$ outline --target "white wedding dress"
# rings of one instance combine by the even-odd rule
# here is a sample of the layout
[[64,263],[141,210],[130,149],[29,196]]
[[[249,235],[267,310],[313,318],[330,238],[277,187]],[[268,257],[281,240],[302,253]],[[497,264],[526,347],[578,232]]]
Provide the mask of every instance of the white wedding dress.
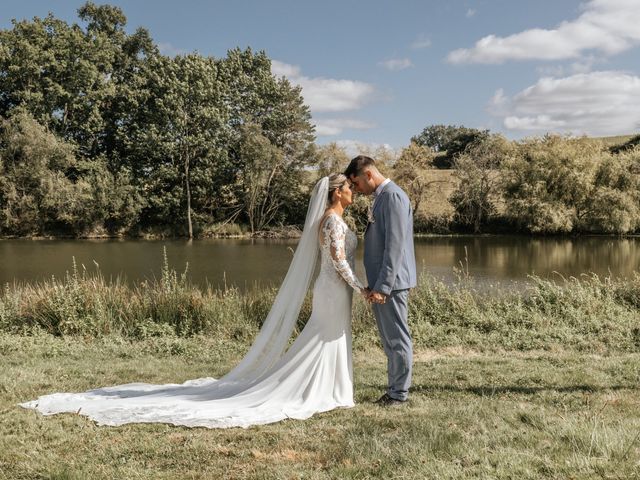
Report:
[[[157,385],[137,383],[101,388],[82,393],[54,393],[20,405],[26,408],[33,408],[46,415],[71,412],[87,416],[102,425],[120,425],[130,423],[163,423],[214,428],[243,427],[274,422],[288,418],[305,419],[316,413],[354,405],[351,341],[351,306],[353,289],[360,291],[363,287],[355,275],[353,268],[357,238],[340,217],[333,213],[323,218],[329,180],[325,177],[315,187],[304,230],[289,271],[260,333],[250,350],[237,367],[221,379],[206,378],[188,381],[182,384]],[[318,242],[320,246],[321,267],[313,289],[313,309],[307,324],[290,348],[286,348],[309,283],[317,258]]]

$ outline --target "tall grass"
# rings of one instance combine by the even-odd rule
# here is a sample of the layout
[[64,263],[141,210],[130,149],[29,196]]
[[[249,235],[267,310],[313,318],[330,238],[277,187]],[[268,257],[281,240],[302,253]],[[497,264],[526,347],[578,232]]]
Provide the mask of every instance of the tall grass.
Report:
[[[430,276],[423,276],[410,296],[410,323],[417,348],[433,348],[460,346],[483,350],[524,350],[566,348],[577,351],[640,351],[640,275],[636,274],[630,279],[617,280],[592,276],[555,281],[532,277],[526,290],[503,290],[479,293],[469,277],[462,274],[454,285],[448,285]],[[161,278],[129,286],[120,280],[106,281],[99,271],[89,272],[73,263],[72,270],[60,279],[54,278],[40,283],[5,285],[0,295],[0,332],[28,334],[32,330],[44,331],[57,336],[85,336],[96,337],[114,335],[138,339],[167,336],[187,337],[200,334],[242,345],[249,345],[266,317],[277,290],[272,288],[243,292],[233,287],[221,289],[199,288],[190,283],[186,269],[181,275],[170,267],[165,255]],[[378,343],[378,335],[369,307],[357,297],[353,311],[353,333],[355,348],[365,348]],[[298,324],[299,330],[310,315],[311,299],[309,295],[303,305]]]

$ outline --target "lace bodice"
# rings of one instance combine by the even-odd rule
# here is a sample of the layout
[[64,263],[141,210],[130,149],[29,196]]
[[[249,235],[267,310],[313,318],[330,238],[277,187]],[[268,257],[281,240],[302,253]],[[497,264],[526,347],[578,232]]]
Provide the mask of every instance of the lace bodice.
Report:
[[357,277],[354,272],[354,256],[357,244],[357,238],[354,232],[351,231],[343,220],[336,213],[330,213],[321,225],[320,239],[321,243],[321,271],[320,275],[326,275],[338,281],[342,279],[356,291],[361,292],[364,287]]
[[[323,177],[314,187],[309,204],[305,227],[282,285],[248,353],[228,374],[218,380],[209,377],[186,381],[182,384],[159,384],[133,383],[100,388],[78,393],[54,393],[20,404],[23,408],[35,409],[46,415],[67,412],[87,416],[101,425],[121,425],[135,423],[158,423],[211,428],[248,427],[289,419],[305,419],[319,412],[354,406],[351,331],[352,290],[345,282],[356,288],[360,287],[352,269],[356,238],[339,217],[332,215],[321,232],[317,221],[325,216],[329,177]],[[316,267],[316,259],[321,249],[322,270],[313,287],[312,307],[308,321],[293,343],[289,341],[295,328]]]

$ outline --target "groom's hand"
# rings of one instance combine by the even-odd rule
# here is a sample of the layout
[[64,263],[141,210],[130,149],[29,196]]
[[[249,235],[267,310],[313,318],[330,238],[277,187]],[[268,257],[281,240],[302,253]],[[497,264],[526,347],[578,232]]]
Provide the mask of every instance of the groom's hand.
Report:
[[386,300],[386,295],[383,294],[379,292],[373,291],[372,290],[368,297],[369,303],[385,304]]

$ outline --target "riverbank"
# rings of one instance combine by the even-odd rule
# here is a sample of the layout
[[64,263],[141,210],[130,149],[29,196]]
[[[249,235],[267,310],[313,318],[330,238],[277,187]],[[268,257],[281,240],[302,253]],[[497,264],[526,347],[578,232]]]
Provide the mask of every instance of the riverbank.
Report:
[[[593,277],[556,282],[533,278],[527,291],[483,295],[463,272],[453,287],[425,275],[411,295],[410,320],[415,346],[413,389],[410,403],[400,409],[382,409],[370,403],[385,389],[386,365],[370,310],[359,297],[354,301],[353,324],[355,409],[328,412],[304,421],[289,421],[242,430],[191,429],[158,424],[99,427],[82,416],[69,414],[46,417],[16,405],[54,391],[76,391],[129,382],[178,383],[194,378],[223,376],[246,353],[270,307],[276,290],[264,289],[243,293],[236,289],[196,289],[165,263],[160,279],[129,286],[74,269],[66,278],[37,284],[6,285],[0,295],[0,352],[4,364],[0,376],[0,478],[50,478],[74,480],[88,478],[380,478],[468,479],[477,478],[635,478],[640,460],[639,386],[640,342],[640,274],[625,281]],[[306,299],[297,329],[301,329],[312,305]]]
[[0,335],[3,368],[0,372],[0,479],[83,479],[87,478],[192,479],[225,478],[236,479],[290,478],[345,479],[376,478],[466,479],[636,478],[640,459],[638,400],[638,353],[613,353],[604,355],[566,351],[486,352],[461,348],[416,350],[411,401],[401,409],[383,409],[371,403],[385,387],[385,358],[378,347],[357,351],[354,358],[355,408],[324,413],[303,421],[290,421],[244,429],[214,430],[151,424],[99,427],[83,416],[68,414],[46,417],[16,404],[55,391],[76,391],[129,382],[176,383],[196,378],[222,375],[240,359],[244,350],[237,341],[224,344],[210,336],[164,337],[129,340],[118,337],[56,337],[43,333],[32,335]]
[[[545,238],[571,239],[578,238],[640,238],[640,233],[617,234],[605,233],[557,234],[534,234],[522,232],[510,232],[506,231],[486,232],[478,234],[463,232],[451,232],[443,230],[430,232],[414,232],[414,238],[449,238],[496,237]],[[96,235],[74,236],[55,235],[45,236],[0,236],[0,240],[31,240],[35,241],[50,240],[188,240],[183,236],[164,234],[155,234],[150,233],[142,235]],[[220,233],[210,232],[205,235],[197,235],[194,240],[213,239],[274,239],[291,240],[300,238],[302,232],[299,226],[294,225],[272,230],[257,231],[252,234],[248,232],[240,233]],[[363,237],[364,233],[360,232],[359,237]]]
[[[485,351],[514,350],[520,351],[565,349],[581,352],[640,352],[640,274],[627,279],[601,278],[595,275],[556,281],[530,277],[527,287],[516,291],[489,284],[479,291],[475,282],[461,270],[458,279],[452,286],[425,274],[410,296],[410,322],[417,348],[462,347]],[[0,294],[0,332],[27,334],[40,331],[59,336],[80,336],[97,337],[114,335],[137,339],[170,336],[185,338],[195,335],[208,335],[225,342],[251,342],[269,310],[276,292],[276,288],[261,288],[243,292],[236,288],[218,289],[197,287],[189,283],[186,276],[170,269],[165,259],[160,278],[129,285],[119,280],[107,281],[99,273],[75,268],[63,278],[54,278],[34,284],[5,285]],[[357,297],[353,312],[353,329],[356,349],[365,349],[378,344],[377,334],[369,307]],[[311,303],[309,296],[302,307],[298,328],[302,327],[310,313]]]

